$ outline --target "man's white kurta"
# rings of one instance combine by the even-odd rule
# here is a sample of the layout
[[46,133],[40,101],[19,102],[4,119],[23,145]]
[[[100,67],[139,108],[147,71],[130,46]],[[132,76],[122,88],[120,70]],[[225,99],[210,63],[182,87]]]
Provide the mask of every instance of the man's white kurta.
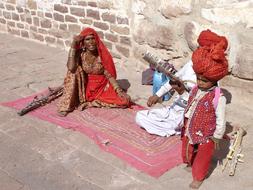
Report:
[[[185,107],[186,107],[189,96],[189,92],[185,92],[181,95],[177,95],[174,100],[173,105],[161,108],[146,110],[144,110],[137,112],[136,119],[137,124],[144,128],[147,132],[161,136],[168,136],[180,133],[181,126],[183,125],[184,111]],[[196,83],[196,76],[192,68],[192,61],[187,62],[175,75],[180,78],[184,82],[187,87],[192,88]],[[159,97],[163,96],[166,92],[167,93],[171,88],[169,81],[160,88],[156,94]]]

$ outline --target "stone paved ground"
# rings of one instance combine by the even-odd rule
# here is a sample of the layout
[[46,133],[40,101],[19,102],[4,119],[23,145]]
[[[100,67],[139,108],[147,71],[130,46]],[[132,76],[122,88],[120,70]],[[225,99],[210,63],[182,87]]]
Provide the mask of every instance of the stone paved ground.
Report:
[[[166,173],[157,180],[131,167],[116,157],[99,149],[90,139],[76,132],[68,130],[41,120],[28,116],[19,117],[13,109],[0,106],[0,190],[102,190],[157,190],[178,189],[182,190],[187,189],[191,179],[191,174],[186,172],[182,165],[175,168]],[[66,70],[65,66],[67,55],[65,51],[17,38],[10,35],[0,33],[0,102],[13,100],[26,96],[50,86],[57,86],[61,84]],[[231,82],[223,82],[229,87],[225,88],[232,94],[232,102],[228,104],[227,115],[227,120],[233,123],[239,123],[247,129],[248,133],[244,140],[244,145],[245,163],[238,166],[235,177],[231,177],[221,172],[220,166],[216,167],[209,178],[205,181],[200,189],[207,190],[217,189],[230,190],[237,190],[235,189],[248,190],[253,189],[253,183],[252,176],[253,168],[252,164],[253,160],[252,136],[252,90],[242,91],[238,90],[238,84],[242,84],[243,86],[252,85],[252,82],[247,84],[241,81],[236,81],[233,86],[228,84]],[[119,79],[128,79],[131,85],[129,92],[132,97],[140,104],[144,105],[151,90],[149,86],[140,86],[141,73],[131,72],[133,63],[129,63],[129,69],[117,67],[119,76]]]

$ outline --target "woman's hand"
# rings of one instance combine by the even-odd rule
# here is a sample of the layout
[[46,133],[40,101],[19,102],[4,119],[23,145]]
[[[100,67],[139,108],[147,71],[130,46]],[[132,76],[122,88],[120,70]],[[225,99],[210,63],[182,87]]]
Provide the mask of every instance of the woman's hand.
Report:
[[116,92],[120,97],[125,98],[130,101],[131,101],[131,97],[120,88],[118,88],[117,87]]
[[158,102],[160,98],[156,95],[152,95],[154,96],[150,96],[147,102],[147,106],[150,107]]
[[73,37],[73,40],[71,46],[72,48],[76,48],[76,47],[80,46],[84,38],[84,37],[80,35],[77,35]]

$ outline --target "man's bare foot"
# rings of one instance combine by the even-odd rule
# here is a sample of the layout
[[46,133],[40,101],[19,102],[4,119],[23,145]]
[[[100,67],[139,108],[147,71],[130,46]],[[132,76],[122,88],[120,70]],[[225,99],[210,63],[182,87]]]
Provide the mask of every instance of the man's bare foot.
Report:
[[203,182],[204,181],[201,181],[193,180],[189,186],[190,188],[194,189],[198,189],[201,185]]

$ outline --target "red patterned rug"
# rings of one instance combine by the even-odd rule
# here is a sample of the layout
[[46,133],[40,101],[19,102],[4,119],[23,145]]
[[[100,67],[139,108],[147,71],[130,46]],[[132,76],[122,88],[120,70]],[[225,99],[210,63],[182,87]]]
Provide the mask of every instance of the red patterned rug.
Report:
[[[139,170],[144,172],[154,177],[158,177],[170,169],[182,163],[181,156],[181,144],[179,136],[165,137],[161,137],[149,134],[135,123],[135,115],[137,111],[141,109],[140,106],[134,106],[130,109],[117,109],[95,108],[90,108],[83,111],[75,111],[69,114],[65,117],[59,117],[56,113],[56,106],[57,100],[47,105],[28,113],[30,115],[49,122],[59,125],[59,126],[77,131],[86,135],[92,139],[104,150],[111,153],[120,158]],[[35,95],[9,102],[0,105],[11,107],[19,110],[27,105],[27,103],[31,102]]]

